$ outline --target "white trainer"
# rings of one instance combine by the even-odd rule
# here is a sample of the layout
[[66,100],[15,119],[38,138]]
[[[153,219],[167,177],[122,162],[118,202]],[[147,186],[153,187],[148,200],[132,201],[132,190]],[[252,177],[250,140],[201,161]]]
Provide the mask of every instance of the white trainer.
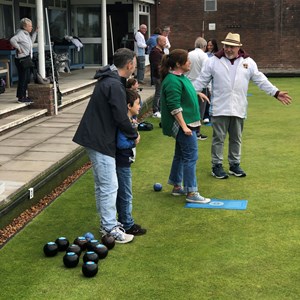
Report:
[[125,232],[124,228],[118,225],[119,226],[114,227],[110,232],[106,232],[105,230],[102,230],[103,235],[109,234],[115,238],[115,242],[118,243],[128,243],[132,241],[134,237],[134,235],[129,234],[125,233]]
[[210,202],[212,200],[208,198],[206,198],[202,196],[197,192],[192,192],[194,193],[189,193],[187,196],[186,201],[190,203],[198,203],[205,204]]
[[155,118],[161,118],[161,113],[158,111],[154,113],[153,116]]

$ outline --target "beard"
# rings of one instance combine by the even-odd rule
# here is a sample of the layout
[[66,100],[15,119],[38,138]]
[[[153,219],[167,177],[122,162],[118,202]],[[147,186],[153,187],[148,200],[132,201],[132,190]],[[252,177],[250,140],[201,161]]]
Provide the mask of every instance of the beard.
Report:
[[233,59],[237,57],[235,54],[229,54],[225,53],[226,58],[231,59]]

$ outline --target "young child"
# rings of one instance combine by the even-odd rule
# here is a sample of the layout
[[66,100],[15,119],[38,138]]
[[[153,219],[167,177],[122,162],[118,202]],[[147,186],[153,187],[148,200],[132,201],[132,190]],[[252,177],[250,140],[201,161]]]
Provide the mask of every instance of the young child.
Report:
[[132,78],[127,79],[126,86],[127,89],[131,89],[137,91],[138,91],[139,87],[139,83],[138,83],[137,79],[136,79],[132,77]]
[[[129,140],[119,129],[117,136],[116,166],[119,187],[118,190],[116,205],[118,214],[118,221],[122,224],[124,229],[127,234],[138,235],[142,235],[146,233],[146,229],[135,223],[132,214],[132,184],[131,163],[135,161],[136,148],[136,144],[139,142],[140,136],[135,140]],[[128,116],[132,122],[132,126],[137,126],[133,119],[139,112],[140,108],[140,99],[139,95],[137,91],[131,89],[127,89],[126,94],[127,98]]]
[[[127,78],[126,87],[128,89],[133,90],[139,92],[137,91],[142,91],[142,88],[139,88],[139,84],[137,80],[138,79],[133,78],[129,78],[128,80]],[[140,95],[139,94],[140,100],[140,110],[142,106],[143,105],[142,100]],[[137,120],[137,116],[134,116],[133,119]]]

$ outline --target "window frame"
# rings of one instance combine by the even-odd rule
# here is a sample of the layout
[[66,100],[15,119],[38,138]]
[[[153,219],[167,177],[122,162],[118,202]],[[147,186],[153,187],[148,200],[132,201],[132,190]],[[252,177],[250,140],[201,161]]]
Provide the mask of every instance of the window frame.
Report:
[[[204,3],[204,11],[207,12],[217,11],[217,0],[205,0]],[[214,9],[207,8],[210,7],[212,5],[214,5]]]

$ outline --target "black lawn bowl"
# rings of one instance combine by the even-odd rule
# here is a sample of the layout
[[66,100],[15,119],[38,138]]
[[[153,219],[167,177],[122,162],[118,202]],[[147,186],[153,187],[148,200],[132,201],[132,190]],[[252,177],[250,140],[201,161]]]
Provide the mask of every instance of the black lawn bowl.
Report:
[[55,256],[58,252],[58,247],[56,243],[54,242],[48,242],[48,243],[44,245],[43,249],[44,253],[47,257],[51,257]]
[[88,261],[92,261],[96,263],[98,263],[99,259],[98,254],[93,251],[88,251],[84,254],[83,258],[83,262],[86,263]]
[[77,266],[79,261],[79,256],[74,252],[68,252],[64,255],[63,260],[63,262],[66,267],[69,268],[73,268]]
[[56,239],[55,242],[56,243],[58,247],[58,251],[66,251],[67,247],[68,249],[69,243],[69,242],[67,238],[65,237],[60,237]]
[[85,277],[94,277],[98,272],[98,266],[95,262],[89,261],[88,261],[84,263],[82,267],[82,272]]
[[79,246],[80,246],[81,250],[84,251],[86,250],[87,246],[87,242],[88,242],[86,238],[84,236],[80,236],[78,237],[74,240],[73,244],[75,244]]
[[104,245],[110,250],[114,248],[115,244],[115,239],[112,235],[108,234],[104,236],[103,236],[101,240]]
[[94,251],[94,247],[99,244],[101,243],[97,240],[95,239],[91,239],[93,240],[88,241],[87,246],[87,250],[90,251]]
[[78,256],[78,257],[80,256],[82,251],[80,247],[81,246],[79,246],[75,244],[70,244],[72,245],[69,245],[66,251],[67,252],[75,252]]
[[105,245],[101,244],[99,244],[94,247],[94,252],[98,255],[99,259],[104,259],[108,254],[108,249]]

